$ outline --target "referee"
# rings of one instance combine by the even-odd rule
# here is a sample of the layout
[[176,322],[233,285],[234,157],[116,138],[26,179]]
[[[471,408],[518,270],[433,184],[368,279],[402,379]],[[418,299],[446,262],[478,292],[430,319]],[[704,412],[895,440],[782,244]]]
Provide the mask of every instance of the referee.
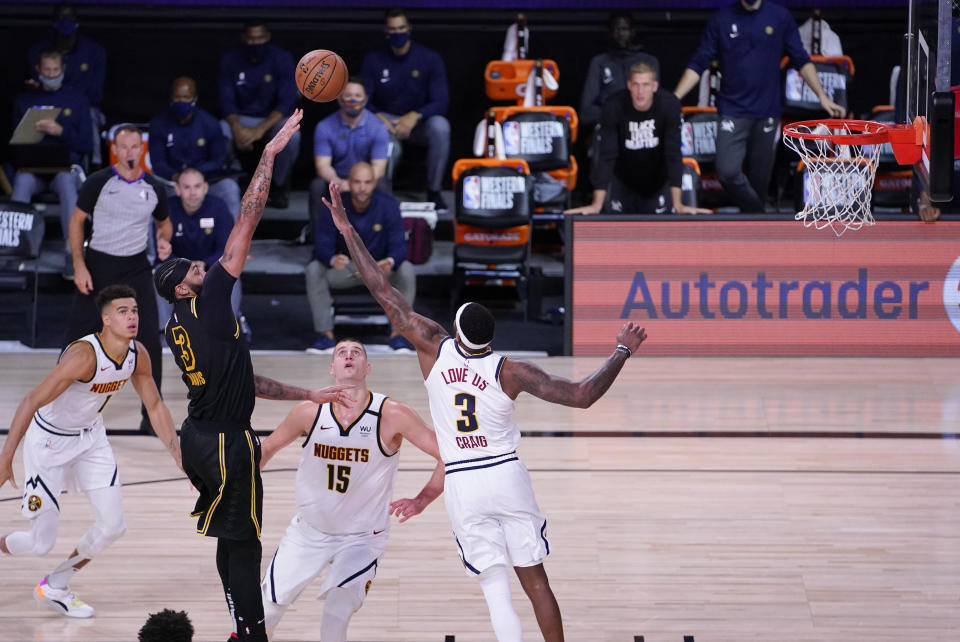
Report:
[[259,471],[260,442],[249,424],[256,397],[289,400],[309,400],[319,404],[342,399],[340,391],[354,386],[339,385],[313,391],[286,385],[255,374],[247,345],[231,308],[231,291],[245,264],[252,237],[259,221],[270,187],[274,159],[298,130],[303,111],[296,110],[265,148],[240,207],[240,211],[220,259],[206,272],[201,265],[182,258],[170,259],[158,267],[153,278],[158,293],[173,304],[173,312],[164,333],[188,390],[188,416],[182,424],[180,439],[184,470],[200,494],[192,515],[198,517],[197,533],[218,539],[216,561],[228,605],[240,640],[263,642],[267,640],[260,586],[262,498],[262,484]]
[[[153,377],[159,391],[161,386],[162,367],[157,308],[147,251],[151,220],[156,220],[157,238],[169,241],[172,235],[172,226],[169,220],[165,188],[159,180],[142,170],[139,164],[142,152],[142,133],[135,125],[122,125],[116,130],[113,145],[118,160],[116,164],[92,173],[81,187],[69,224],[69,242],[74,271],[74,280],[78,293],[74,298],[66,340],[67,344],[88,334],[98,332],[101,327],[100,316],[94,303],[95,295],[109,285],[127,284],[136,290],[140,321],[137,337],[150,355]],[[85,221],[92,216],[93,230],[88,246],[83,250]],[[154,434],[146,410],[142,407],[141,433]]]

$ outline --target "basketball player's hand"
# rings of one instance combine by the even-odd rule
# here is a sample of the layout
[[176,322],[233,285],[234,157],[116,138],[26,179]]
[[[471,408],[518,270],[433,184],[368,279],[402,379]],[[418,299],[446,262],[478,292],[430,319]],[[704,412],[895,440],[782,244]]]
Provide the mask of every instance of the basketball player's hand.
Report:
[[846,112],[845,108],[832,101],[824,94],[820,101],[822,107],[834,118],[843,118]]
[[330,402],[344,401],[351,402],[356,400],[345,392],[356,387],[352,385],[338,385],[340,384],[316,390],[311,390],[308,397],[310,401],[319,404]]
[[395,260],[391,257],[387,257],[376,262],[381,270],[384,274],[389,275],[392,269],[395,264]]
[[166,239],[158,238],[156,242],[157,258],[162,261],[163,261],[170,257],[172,250],[172,245]]
[[402,523],[421,512],[426,507],[427,503],[422,501],[418,501],[416,498],[412,499],[403,498],[390,503],[389,508],[389,514],[394,515],[399,518],[399,522]]
[[599,214],[601,207],[590,204],[583,206],[564,210],[562,214],[581,214],[588,215]]
[[12,457],[8,458],[6,456],[0,455],[0,487],[2,487],[8,480],[16,490],[18,487],[15,480],[12,463],[13,463]]
[[674,205],[674,212],[678,214],[712,214],[713,210],[707,208],[703,208],[682,204]]
[[75,269],[74,282],[76,287],[82,294],[87,295],[93,290],[93,285],[92,278],[89,271],[82,262],[79,266],[75,265]]
[[275,155],[284,149],[294,134],[299,131],[300,125],[304,112],[300,109],[296,109],[273,138],[265,147],[265,152]]
[[336,227],[341,233],[346,234],[352,226],[344,209],[339,187],[332,183],[329,187],[329,193],[330,199],[328,200],[324,197],[320,197],[323,203],[331,213],[332,219]]
[[632,353],[636,351],[647,337],[644,328],[634,323],[630,322],[625,324],[617,336],[617,343],[626,346]]
[[331,261],[331,267],[335,270],[340,270],[345,268],[349,263],[349,256],[342,254],[335,254]]

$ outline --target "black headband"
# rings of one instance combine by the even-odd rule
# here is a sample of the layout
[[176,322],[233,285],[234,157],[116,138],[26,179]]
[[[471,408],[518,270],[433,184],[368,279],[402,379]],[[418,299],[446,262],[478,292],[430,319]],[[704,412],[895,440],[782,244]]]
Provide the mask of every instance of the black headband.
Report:
[[174,258],[168,260],[160,265],[156,270],[154,274],[154,282],[157,292],[166,300],[171,303],[175,302],[176,297],[175,293],[175,289],[185,278],[189,272],[192,262],[183,258]]

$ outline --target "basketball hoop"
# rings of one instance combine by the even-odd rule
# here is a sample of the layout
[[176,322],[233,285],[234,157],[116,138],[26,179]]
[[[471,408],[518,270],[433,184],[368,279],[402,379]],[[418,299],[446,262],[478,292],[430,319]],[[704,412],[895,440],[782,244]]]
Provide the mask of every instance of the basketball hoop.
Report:
[[803,188],[804,208],[794,217],[806,226],[818,229],[829,227],[839,236],[849,229],[856,230],[875,223],[872,213],[872,190],[882,145],[887,142],[887,125],[868,121],[827,119],[819,121],[805,121],[789,124],[784,129],[783,142],[799,155],[806,172]]
[[916,163],[920,158],[922,137],[926,130],[926,121],[918,117],[913,124],[899,125],[887,125],[871,121],[830,119],[796,122],[784,127],[783,142],[799,155],[807,174],[804,184],[804,208],[794,217],[808,227],[819,229],[830,227],[839,237],[847,230],[855,230],[876,224],[872,212],[872,191],[879,158],[883,145],[890,142],[898,162],[903,165]]

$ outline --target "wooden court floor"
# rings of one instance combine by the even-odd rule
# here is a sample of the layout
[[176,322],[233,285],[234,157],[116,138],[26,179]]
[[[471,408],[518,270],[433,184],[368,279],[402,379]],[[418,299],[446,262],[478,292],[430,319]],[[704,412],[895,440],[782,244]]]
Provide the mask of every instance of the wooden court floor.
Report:
[[[571,410],[521,396],[516,419],[526,434],[519,451],[531,472],[553,550],[545,564],[563,613],[568,641],[680,642],[692,635],[695,641],[871,642],[960,641],[960,361],[945,359],[633,359],[603,399],[588,410]],[[84,496],[65,496],[58,546],[45,558],[0,557],[0,641],[132,641],[147,614],[167,607],[189,612],[199,641],[225,641],[230,626],[214,564],[215,542],[196,535],[190,512],[195,494],[154,438],[118,434],[111,438],[123,479],[127,534],[76,576],[71,587],[98,610],[93,620],[70,620],[32,601],[32,587],[68,553],[91,521]],[[441,498],[419,517],[393,527],[389,545],[367,599],[350,626],[350,640],[441,642],[450,634],[459,642],[493,641],[482,593],[458,560]],[[265,470],[264,567],[295,510],[292,485],[300,449],[290,445]],[[0,427],[7,427],[18,401],[53,366],[54,353],[0,355]],[[413,357],[374,356],[370,387],[405,401],[429,418],[424,388]],[[257,372],[303,386],[329,385],[328,356],[254,354]],[[314,587],[289,611],[271,639],[277,641],[317,640],[321,608]],[[403,447],[395,496],[413,496],[428,478],[431,461],[408,444]],[[137,397],[131,389],[117,396],[104,413],[108,428],[131,429],[139,422]],[[596,368],[597,359],[542,358],[533,360],[555,374],[578,379]],[[186,414],[185,392],[167,356],[163,391],[177,425]],[[23,528],[18,490],[0,488],[0,531]],[[258,401],[253,425],[269,431],[293,403]],[[514,600],[529,640],[540,639],[531,608],[514,579]],[[23,481],[19,453],[14,472]]]

